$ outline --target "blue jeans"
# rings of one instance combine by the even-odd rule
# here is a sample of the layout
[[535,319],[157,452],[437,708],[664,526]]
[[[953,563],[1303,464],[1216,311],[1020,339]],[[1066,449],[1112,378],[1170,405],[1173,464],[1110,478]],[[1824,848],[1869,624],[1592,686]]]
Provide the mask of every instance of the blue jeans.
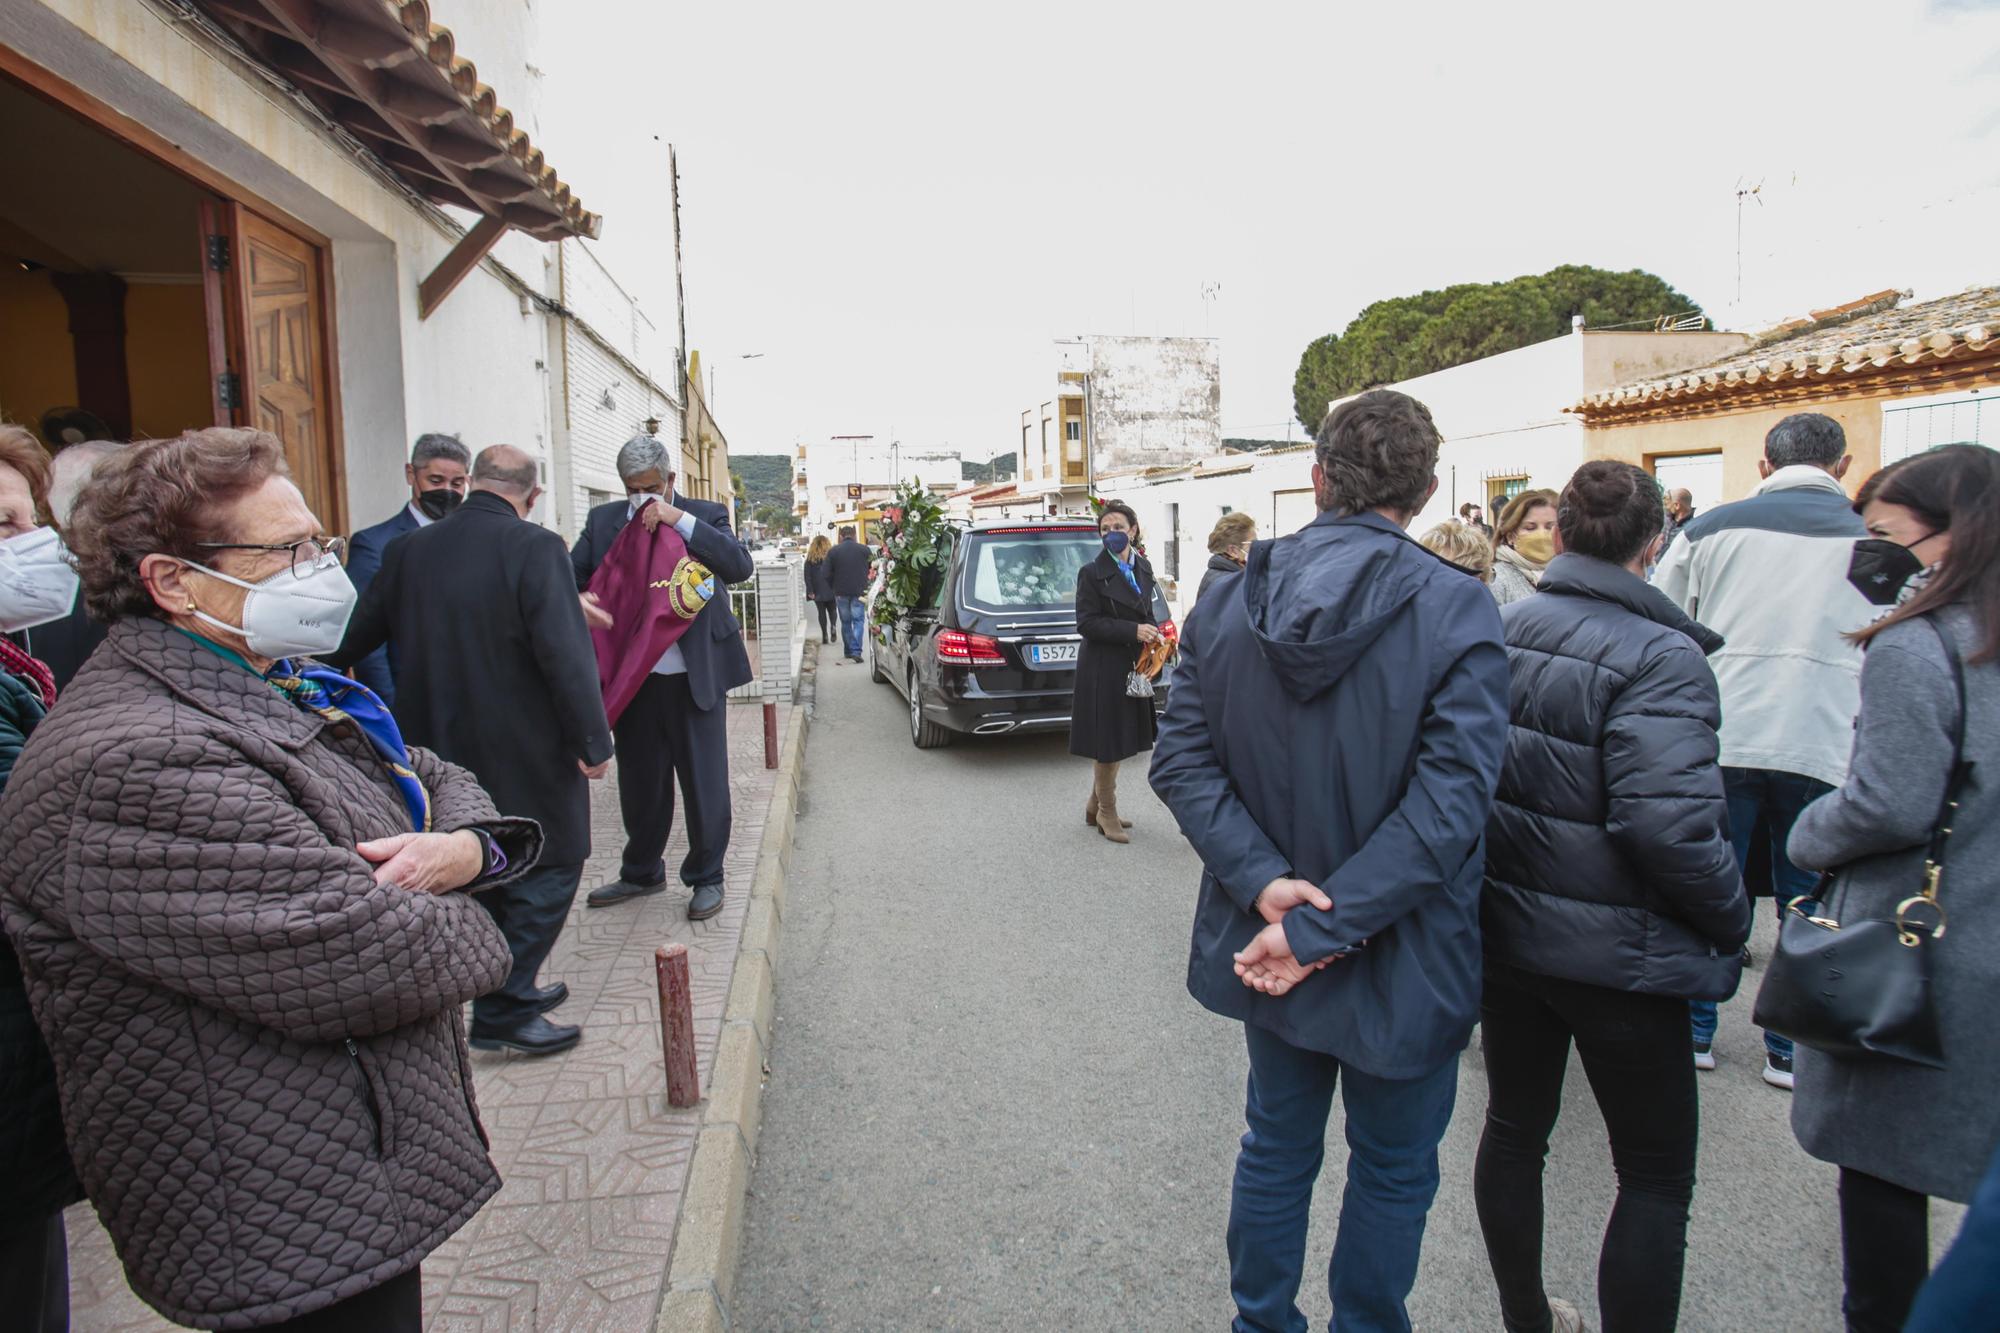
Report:
[[[1740,873],[1748,877],[1754,857],[1767,856],[1773,900],[1780,921],[1790,900],[1814,893],[1818,874],[1800,869],[1791,863],[1785,851],[1794,823],[1805,806],[1834,789],[1830,785],[1807,776],[1774,770],[1725,767],[1723,771],[1730,833]],[[1717,1004],[1712,1001],[1690,1001],[1694,1042],[1711,1043],[1717,1027]],[[1764,1038],[1768,1053],[1784,1060],[1793,1056],[1792,1040],[1766,1031]]]
[[863,598],[842,596],[835,599],[841,628],[844,652],[847,657],[858,659],[862,656],[862,646],[866,606]]
[[1327,1121],[1337,1083],[1341,1089],[1350,1156],[1338,1230],[1329,1269],[1335,1333],[1408,1333],[1410,1326],[1404,1303],[1415,1282],[1425,1223],[1440,1181],[1437,1148],[1454,1108],[1458,1062],[1450,1059],[1432,1073],[1413,1080],[1385,1080],[1362,1073],[1325,1054],[1296,1048],[1260,1027],[1245,1024],[1250,1063],[1244,1135],[1236,1168],[1227,1235],[1236,1333],[1301,1333],[1308,1325],[1294,1302],[1301,1282],[1312,1191],[1323,1162]]

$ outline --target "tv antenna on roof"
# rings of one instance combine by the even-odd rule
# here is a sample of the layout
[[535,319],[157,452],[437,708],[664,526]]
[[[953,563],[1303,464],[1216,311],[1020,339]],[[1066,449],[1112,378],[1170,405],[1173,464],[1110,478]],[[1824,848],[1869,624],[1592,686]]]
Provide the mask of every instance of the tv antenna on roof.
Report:
[[1214,302],[1220,298],[1222,284],[1218,281],[1202,283],[1201,296],[1204,306],[1204,336],[1208,336],[1210,332],[1210,314]]
[[1736,301],[1739,306],[1742,299],[1742,245],[1744,204],[1746,200],[1754,200],[1761,209],[1761,191],[1763,182],[1761,178],[1753,185],[1746,185],[1744,178],[1739,177],[1735,192],[1736,204]]

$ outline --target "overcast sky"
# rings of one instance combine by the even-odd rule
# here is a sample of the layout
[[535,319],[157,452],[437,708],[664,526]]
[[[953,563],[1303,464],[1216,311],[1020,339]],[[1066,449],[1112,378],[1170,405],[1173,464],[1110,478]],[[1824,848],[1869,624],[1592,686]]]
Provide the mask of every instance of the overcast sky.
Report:
[[[1284,438],[1299,351],[1376,299],[1577,263],[1655,271],[1731,327],[1749,327],[1891,286],[1935,297],[2000,275],[2000,0],[1781,4],[1610,5],[1036,4],[661,5],[654,0],[538,0],[545,77],[538,144],[606,224],[600,252],[664,331],[672,327],[673,261],[663,224],[668,141],[680,150],[689,341],[716,370],[716,413],[736,453],[787,451],[794,440],[867,432],[983,458],[1016,447],[1019,411],[1047,396],[1054,338],[1093,332],[1219,336],[1227,434]],[[1737,304],[1737,189],[1763,183],[1743,215],[1742,302]]]

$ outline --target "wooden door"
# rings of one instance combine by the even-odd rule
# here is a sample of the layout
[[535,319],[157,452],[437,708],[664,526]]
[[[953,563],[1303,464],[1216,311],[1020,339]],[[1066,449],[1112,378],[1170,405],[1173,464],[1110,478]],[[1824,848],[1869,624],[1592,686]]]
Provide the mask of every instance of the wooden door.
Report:
[[238,420],[277,436],[284,446],[288,465],[309,506],[328,532],[344,531],[327,360],[325,299],[319,247],[240,206],[236,211],[233,264],[243,329],[242,390]]

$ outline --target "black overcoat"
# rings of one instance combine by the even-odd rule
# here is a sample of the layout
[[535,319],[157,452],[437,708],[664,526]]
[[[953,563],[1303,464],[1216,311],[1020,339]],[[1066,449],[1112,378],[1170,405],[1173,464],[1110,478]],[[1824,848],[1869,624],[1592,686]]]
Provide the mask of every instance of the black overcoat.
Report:
[[405,738],[473,771],[502,814],[537,819],[547,838],[542,863],[557,866],[583,862],[591,850],[588,782],[577,763],[597,764],[611,757],[613,744],[601,697],[596,659],[561,536],[523,519],[497,494],[475,491],[449,517],[394,540],[356,610],[340,649],[324,659],[344,669],[390,638],[396,643],[394,714]]
[[1070,747],[1073,754],[1102,762],[1118,762],[1153,748],[1157,727],[1154,700],[1128,697],[1125,690],[1139,653],[1138,625],[1157,625],[1153,610],[1155,587],[1153,573],[1144,556],[1134,556],[1132,567],[1140,588],[1136,594],[1113,558],[1107,551],[1078,572],[1076,607],[1078,630],[1083,639],[1075,675]]

